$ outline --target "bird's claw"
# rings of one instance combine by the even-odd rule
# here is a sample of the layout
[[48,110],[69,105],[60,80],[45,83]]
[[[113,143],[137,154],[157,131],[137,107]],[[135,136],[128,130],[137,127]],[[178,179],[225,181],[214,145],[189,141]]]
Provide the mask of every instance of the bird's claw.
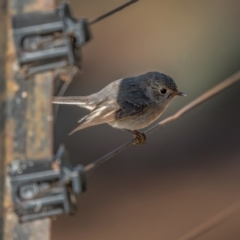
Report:
[[145,144],[147,139],[145,134],[137,131],[134,131],[134,136],[136,139],[133,143],[134,146],[137,146],[141,144]]

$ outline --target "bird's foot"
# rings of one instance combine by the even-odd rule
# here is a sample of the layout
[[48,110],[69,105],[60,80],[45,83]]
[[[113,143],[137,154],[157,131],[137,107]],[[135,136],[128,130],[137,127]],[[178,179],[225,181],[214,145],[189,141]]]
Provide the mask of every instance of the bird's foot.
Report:
[[145,144],[147,139],[145,134],[137,131],[135,130],[131,132],[135,135],[134,136],[136,139],[133,143],[134,146],[137,146],[141,144]]

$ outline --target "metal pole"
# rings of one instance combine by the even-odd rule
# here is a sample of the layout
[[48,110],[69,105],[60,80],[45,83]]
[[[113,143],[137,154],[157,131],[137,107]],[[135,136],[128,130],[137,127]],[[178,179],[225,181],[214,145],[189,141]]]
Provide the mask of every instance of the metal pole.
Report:
[[[51,223],[49,219],[32,222],[23,224],[19,224],[17,219],[11,208],[10,187],[6,175],[7,165],[13,160],[20,159],[18,160],[47,158],[52,156],[53,140],[53,126],[52,106],[51,102],[53,89],[53,76],[52,72],[46,72],[35,76],[31,79],[26,80],[16,75],[14,64],[16,60],[14,56],[15,51],[13,43],[11,28],[11,15],[21,13],[36,11],[44,11],[54,8],[54,0],[10,0],[8,4],[5,28],[1,28],[1,31],[6,28],[6,35],[1,34],[0,38],[5,37],[5,48],[1,47],[5,52],[6,58],[4,72],[1,72],[0,81],[2,88],[0,91],[0,99],[5,105],[1,103],[0,136],[0,192],[4,191],[3,197],[0,196],[0,240],[25,240],[29,239],[34,240],[50,240],[50,233]],[[5,95],[1,92],[4,91],[4,85],[6,86],[5,91]]]

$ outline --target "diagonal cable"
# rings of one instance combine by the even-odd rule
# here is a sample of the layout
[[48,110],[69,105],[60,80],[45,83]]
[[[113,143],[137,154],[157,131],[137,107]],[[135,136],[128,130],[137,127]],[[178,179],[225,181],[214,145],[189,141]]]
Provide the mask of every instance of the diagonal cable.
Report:
[[[178,111],[173,115],[159,122],[145,131],[144,133],[146,134],[150,134],[155,130],[158,128],[162,127],[168,123],[169,123],[178,119],[184,115],[186,113],[218,94],[240,80],[240,70],[238,71],[215,86],[201,95],[197,98]],[[89,171],[95,169],[102,164],[106,162],[113,157],[124,150],[132,144],[137,139],[131,139],[133,140],[129,141],[110,152],[93,162],[88,165],[84,168],[85,171]]]
[[233,204],[220,212],[205,222],[194,229],[183,236],[177,239],[178,240],[193,240],[204,234],[209,231],[215,228],[226,221],[232,218],[236,215],[240,213],[240,201],[238,201]]

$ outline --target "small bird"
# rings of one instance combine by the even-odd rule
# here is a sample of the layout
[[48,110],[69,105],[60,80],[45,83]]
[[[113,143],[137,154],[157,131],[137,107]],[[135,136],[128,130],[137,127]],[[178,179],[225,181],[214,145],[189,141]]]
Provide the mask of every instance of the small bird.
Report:
[[137,131],[146,127],[159,118],[169,104],[175,96],[185,96],[187,95],[179,91],[174,81],[171,77],[160,72],[149,72],[138,76],[124,78],[114,81],[98,92],[87,96],[54,97],[53,102],[55,104],[64,104],[75,105],[90,110],[89,114],[85,116],[79,121],[80,125],[70,133],[70,135],[79,130],[92,126],[100,124],[107,123],[113,127],[131,132],[137,140],[132,144],[136,145],[147,142],[145,134]]

